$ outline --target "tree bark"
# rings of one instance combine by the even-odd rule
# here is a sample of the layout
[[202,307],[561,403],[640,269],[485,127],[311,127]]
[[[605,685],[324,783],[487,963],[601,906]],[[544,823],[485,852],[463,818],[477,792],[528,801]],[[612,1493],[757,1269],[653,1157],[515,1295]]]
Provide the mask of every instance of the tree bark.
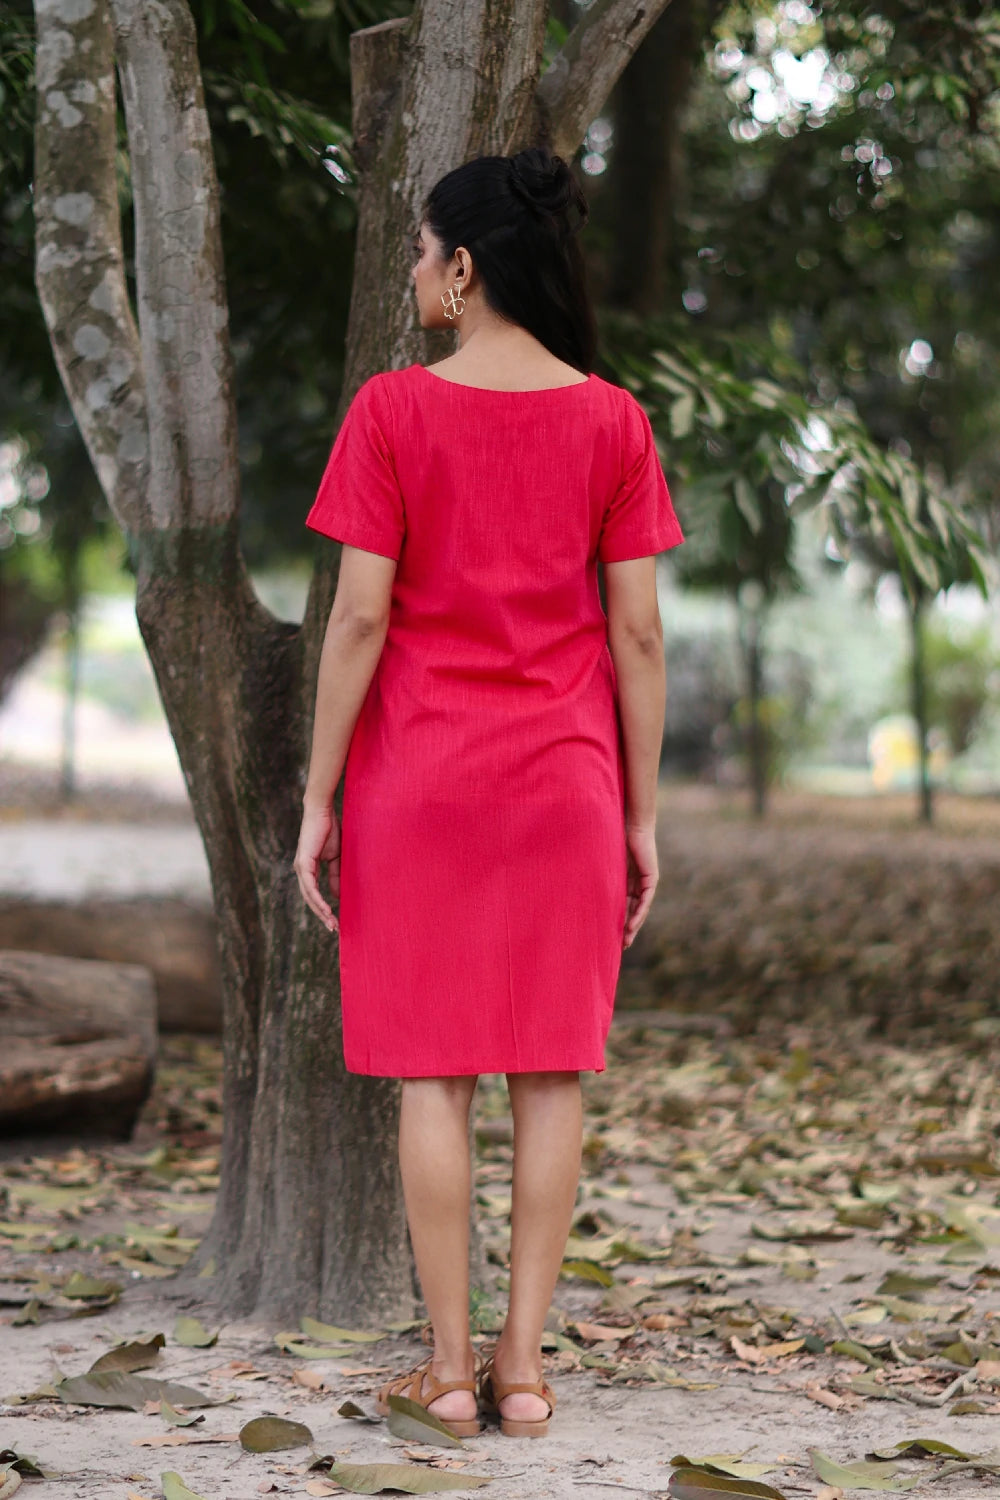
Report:
[[[339,1025],[337,947],[300,901],[292,869],[318,659],[335,586],[339,548],[315,571],[302,628],[279,623],[257,602],[237,545],[238,473],[217,186],[190,13],[183,0],[90,0],[87,6],[37,0],[39,102],[36,151],[37,284],[62,378],[110,505],[128,537],[137,575],[137,613],[208,855],[219,928],[225,1015],[224,1135],[220,1199],[199,1261],[220,1267],[209,1287],[229,1315],[314,1313],[337,1322],[375,1322],[412,1313],[415,1295],[395,1156],[398,1085],[344,1072]],[[508,152],[542,138],[570,157],[613,82],[667,0],[594,0],[539,83],[545,28],[545,0],[418,1],[411,15],[357,32],[351,39],[354,147],[361,178],[345,378],[337,418],[369,373],[427,355],[429,343],[419,330],[409,274],[409,243],[425,194],[443,172],[479,152]],[[134,320],[124,283],[114,164],[116,58],[125,110],[135,207],[137,315]]]

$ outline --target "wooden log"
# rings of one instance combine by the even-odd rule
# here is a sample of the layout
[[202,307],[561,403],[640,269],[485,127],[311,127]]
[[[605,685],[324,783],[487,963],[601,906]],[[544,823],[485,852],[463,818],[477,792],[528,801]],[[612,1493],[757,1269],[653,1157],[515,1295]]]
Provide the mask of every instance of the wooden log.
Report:
[[157,995],[159,1032],[178,1031],[221,1034],[222,1008],[215,919],[210,905],[175,897],[95,898],[73,903],[8,896],[0,898],[0,948],[142,965],[152,972]]
[[25,952],[0,952],[0,1131],[7,1134],[26,1128],[61,1126],[82,1134],[101,1133],[127,1138],[152,1085],[157,1051],[156,996],[151,974],[143,966],[64,958]]

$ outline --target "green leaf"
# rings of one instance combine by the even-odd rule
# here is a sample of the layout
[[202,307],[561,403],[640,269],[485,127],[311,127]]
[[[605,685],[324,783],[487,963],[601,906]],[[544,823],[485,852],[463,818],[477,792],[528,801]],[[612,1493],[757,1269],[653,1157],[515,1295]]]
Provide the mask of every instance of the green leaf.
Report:
[[605,1287],[611,1287],[614,1283],[614,1277],[610,1271],[591,1260],[581,1259],[567,1260],[562,1263],[560,1274],[567,1277],[576,1277],[580,1279],[596,1282]]
[[693,1468],[733,1478],[754,1479],[781,1466],[775,1462],[745,1462],[736,1454],[715,1454],[696,1459],[685,1455],[678,1455],[670,1459],[671,1466],[682,1468]]
[[870,1368],[884,1368],[884,1362],[876,1356],[862,1344],[850,1339],[842,1339],[834,1342],[831,1347],[832,1352],[857,1360]]
[[675,1500],[710,1500],[714,1497],[726,1497],[730,1500],[784,1500],[782,1493],[773,1487],[753,1480],[712,1474],[698,1468],[686,1467],[677,1470],[671,1475],[668,1485],[668,1494]]
[[669,414],[671,433],[674,438],[683,439],[689,435],[693,427],[696,407],[696,399],[693,392],[687,392],[672,403]]
[[357,1353],[352,1345],[313,1344],[304,1342],[299,1334],[292,1332],[284,1332],[274,1335],[274,1341],[281,1351],[302,1359],[327,1359]]
[[394,1436],[411,1441],[438,1443],[443,1446],[462,1447],[462,1438],[438,1418],[412,1399],[398,1395],[391,1395],[388,1399],[389,1410],[387,1420],[388,1431]]
[[839,1486],[844,1489],[856,1489],[889,1492],[898,1492],[908,1490],[925,1481],[925,1476],[920,1474],[903,1479],[894,1478],[897,1466],[893,1463],[879,1463],[860,1460],[845,1464],[839,1464],[817,1449],[809,1448],[809,1454],[816,1474],[824,1483]]
[[329,1464],[324,1461],[311,1467],[321,1467],[331,1480],[352,1493],[371,1495],[387,1490],[397,1490],[413,1494],[426,1494],[444,1491],[478,1488],[493,1482],[489,1476],[435,1470],[416,1464]]
[[69,1298],[82,1300],[111,1298],[116,1300],[122,1289],[120,1284],[114,1282],[98,1280],[75,1271],[61,1289],[62,1295]]
[[185,1347],[202,1348],[211,1347],[217,1342],[218,1332],[209,1332],[199,1320],[193,1317],[185,1316],[178,1316],[175,1323],[172,1337],[174,1342]]
[[753,535],[759,534],[763,519],[758,496],[753,487],[744,475],[738,473],[733,479],[733,495],[736,506]]
[[871,1459],[878,1460],[939,1455],[966,1460],[973,1460],[980,1456],[959,1449],[941,1440],[930,1438],[912,1438],[899,1441],[887,1450],[874,1450],[866,1456]]
[[918,1300],[921,1292],[934,1289],[942,1279],[940,1273],[927,1276],[915,1276],[900,1272],[888,1272],[876,1289],[877,1296],[882,1294],[907,1298],[916,1296]]
[[169,1426],[186,1427],[202,1423],[204,1423],[204,1414],[196,1413],[183,1414],[178,1411],[168,1402],[161,1399],[160,1406],[160,1415]]
[[367,1413],[353,1401],[347,1400],[339,1407],[337,1414],[345,1418],[357,1419],[369,1423],[380,1423],[382,1419]]
[[38,1464],[36,1459],[29,1455],[17,1453],[15,1449],[5,1449],[0,1454],[0,1472],[4,1473],[13,1470],[22,1476],[42,1479],[49,1477]]
[[371,1332],[345,1329],[319,1322],[309,1317],[301,1317],[300,1328],[311,1339],[327,1343],[373,1343],[383,1340],[386,1336],[384,1332]]
[[212,1398],[191,1387],[171,1382],[156,1380],[116,1370],[110,1370],[59,1380],[55,1388],[59,1398],[68,1404],[75,1404],[141,1410],[147,1401],[168,1400],[171,1404],[189,1407],[205,1407],[217,1404]]
[[187,1488],[179,1474],[173,1471],[166,1471],[160,1477],[164,1500],[204,1500],[204,1498]]
[[93,1374],[105,1371],[114,1371],[131,1372],[151,1367],[157,1363],[159,1351],[166,1344],[163,1333],[157,1333],[145,1342],[129,1342],[113,1348],[97,1359],[91,1366],[86,1374]]
[[309,1445],[314,1441],[309,1428],[303,1424],[276,1417],[264,1416],[250,1421],[241,1428],[239,1435],[241,1445],[247,1451],[257,1453],[286,1450]]

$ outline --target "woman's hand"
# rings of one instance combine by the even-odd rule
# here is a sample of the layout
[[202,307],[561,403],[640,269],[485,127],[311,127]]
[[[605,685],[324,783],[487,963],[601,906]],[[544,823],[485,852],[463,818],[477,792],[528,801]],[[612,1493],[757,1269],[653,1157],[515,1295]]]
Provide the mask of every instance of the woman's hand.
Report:
[[305,806],[294,865],[301,893],[308,906],[320,919],[329,931],[339,931],[339,921],[322,895],[318,883],[319,866],[321,862],[327,863],[331,898],[339,902],[340,890],[340,824],[332,807]]
[[646,918],[651,905],[659,877],[655,825],[626,827],[627,865],[627,914],[624,932],[623,949],[629,947]]

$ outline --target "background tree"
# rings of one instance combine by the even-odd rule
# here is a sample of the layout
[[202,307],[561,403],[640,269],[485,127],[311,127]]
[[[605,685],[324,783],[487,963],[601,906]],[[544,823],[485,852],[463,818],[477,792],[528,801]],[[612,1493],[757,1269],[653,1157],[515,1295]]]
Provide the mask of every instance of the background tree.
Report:
[[[219,1203],[202,1257],[216,1266],[212,1289],[231,1312],[318,1310],[328,1316],[383,1319],[413,1306],[394,1144],[398,1093],[394,1083],[345,1075],[336,1006],[336,949],[299,900],[291,871],[318,653],[337,577],[328,552],[319,558],[302,627],[275,620],[252,592],[240,546],[237,430],[216,172],[192,18],[183,0],[98,0],[81,16],[38,4],[35,214],[37,287],[62,378],[106,497],[128,540],[137,582],[137,612],[208,855],[220,931],[226,1014],[225,1121]],[[430,0],[405,17],[364,29],[351,36],[352,146],[358,172],[357,233],[340,412],[368,373],[426,354],[409,284],[409,243],[424,195],[438,175],[477,151],[510,151],[539,138],[570,159],[618,75],[663,6],[600,0],[581,15],[554,54],[545,59],[546,8],[539,0],[523,0],[497,12],[478,2],[460,8]],[[136,310],[130,304],[116,177],[115,64],[124,106],[134,223]]]

